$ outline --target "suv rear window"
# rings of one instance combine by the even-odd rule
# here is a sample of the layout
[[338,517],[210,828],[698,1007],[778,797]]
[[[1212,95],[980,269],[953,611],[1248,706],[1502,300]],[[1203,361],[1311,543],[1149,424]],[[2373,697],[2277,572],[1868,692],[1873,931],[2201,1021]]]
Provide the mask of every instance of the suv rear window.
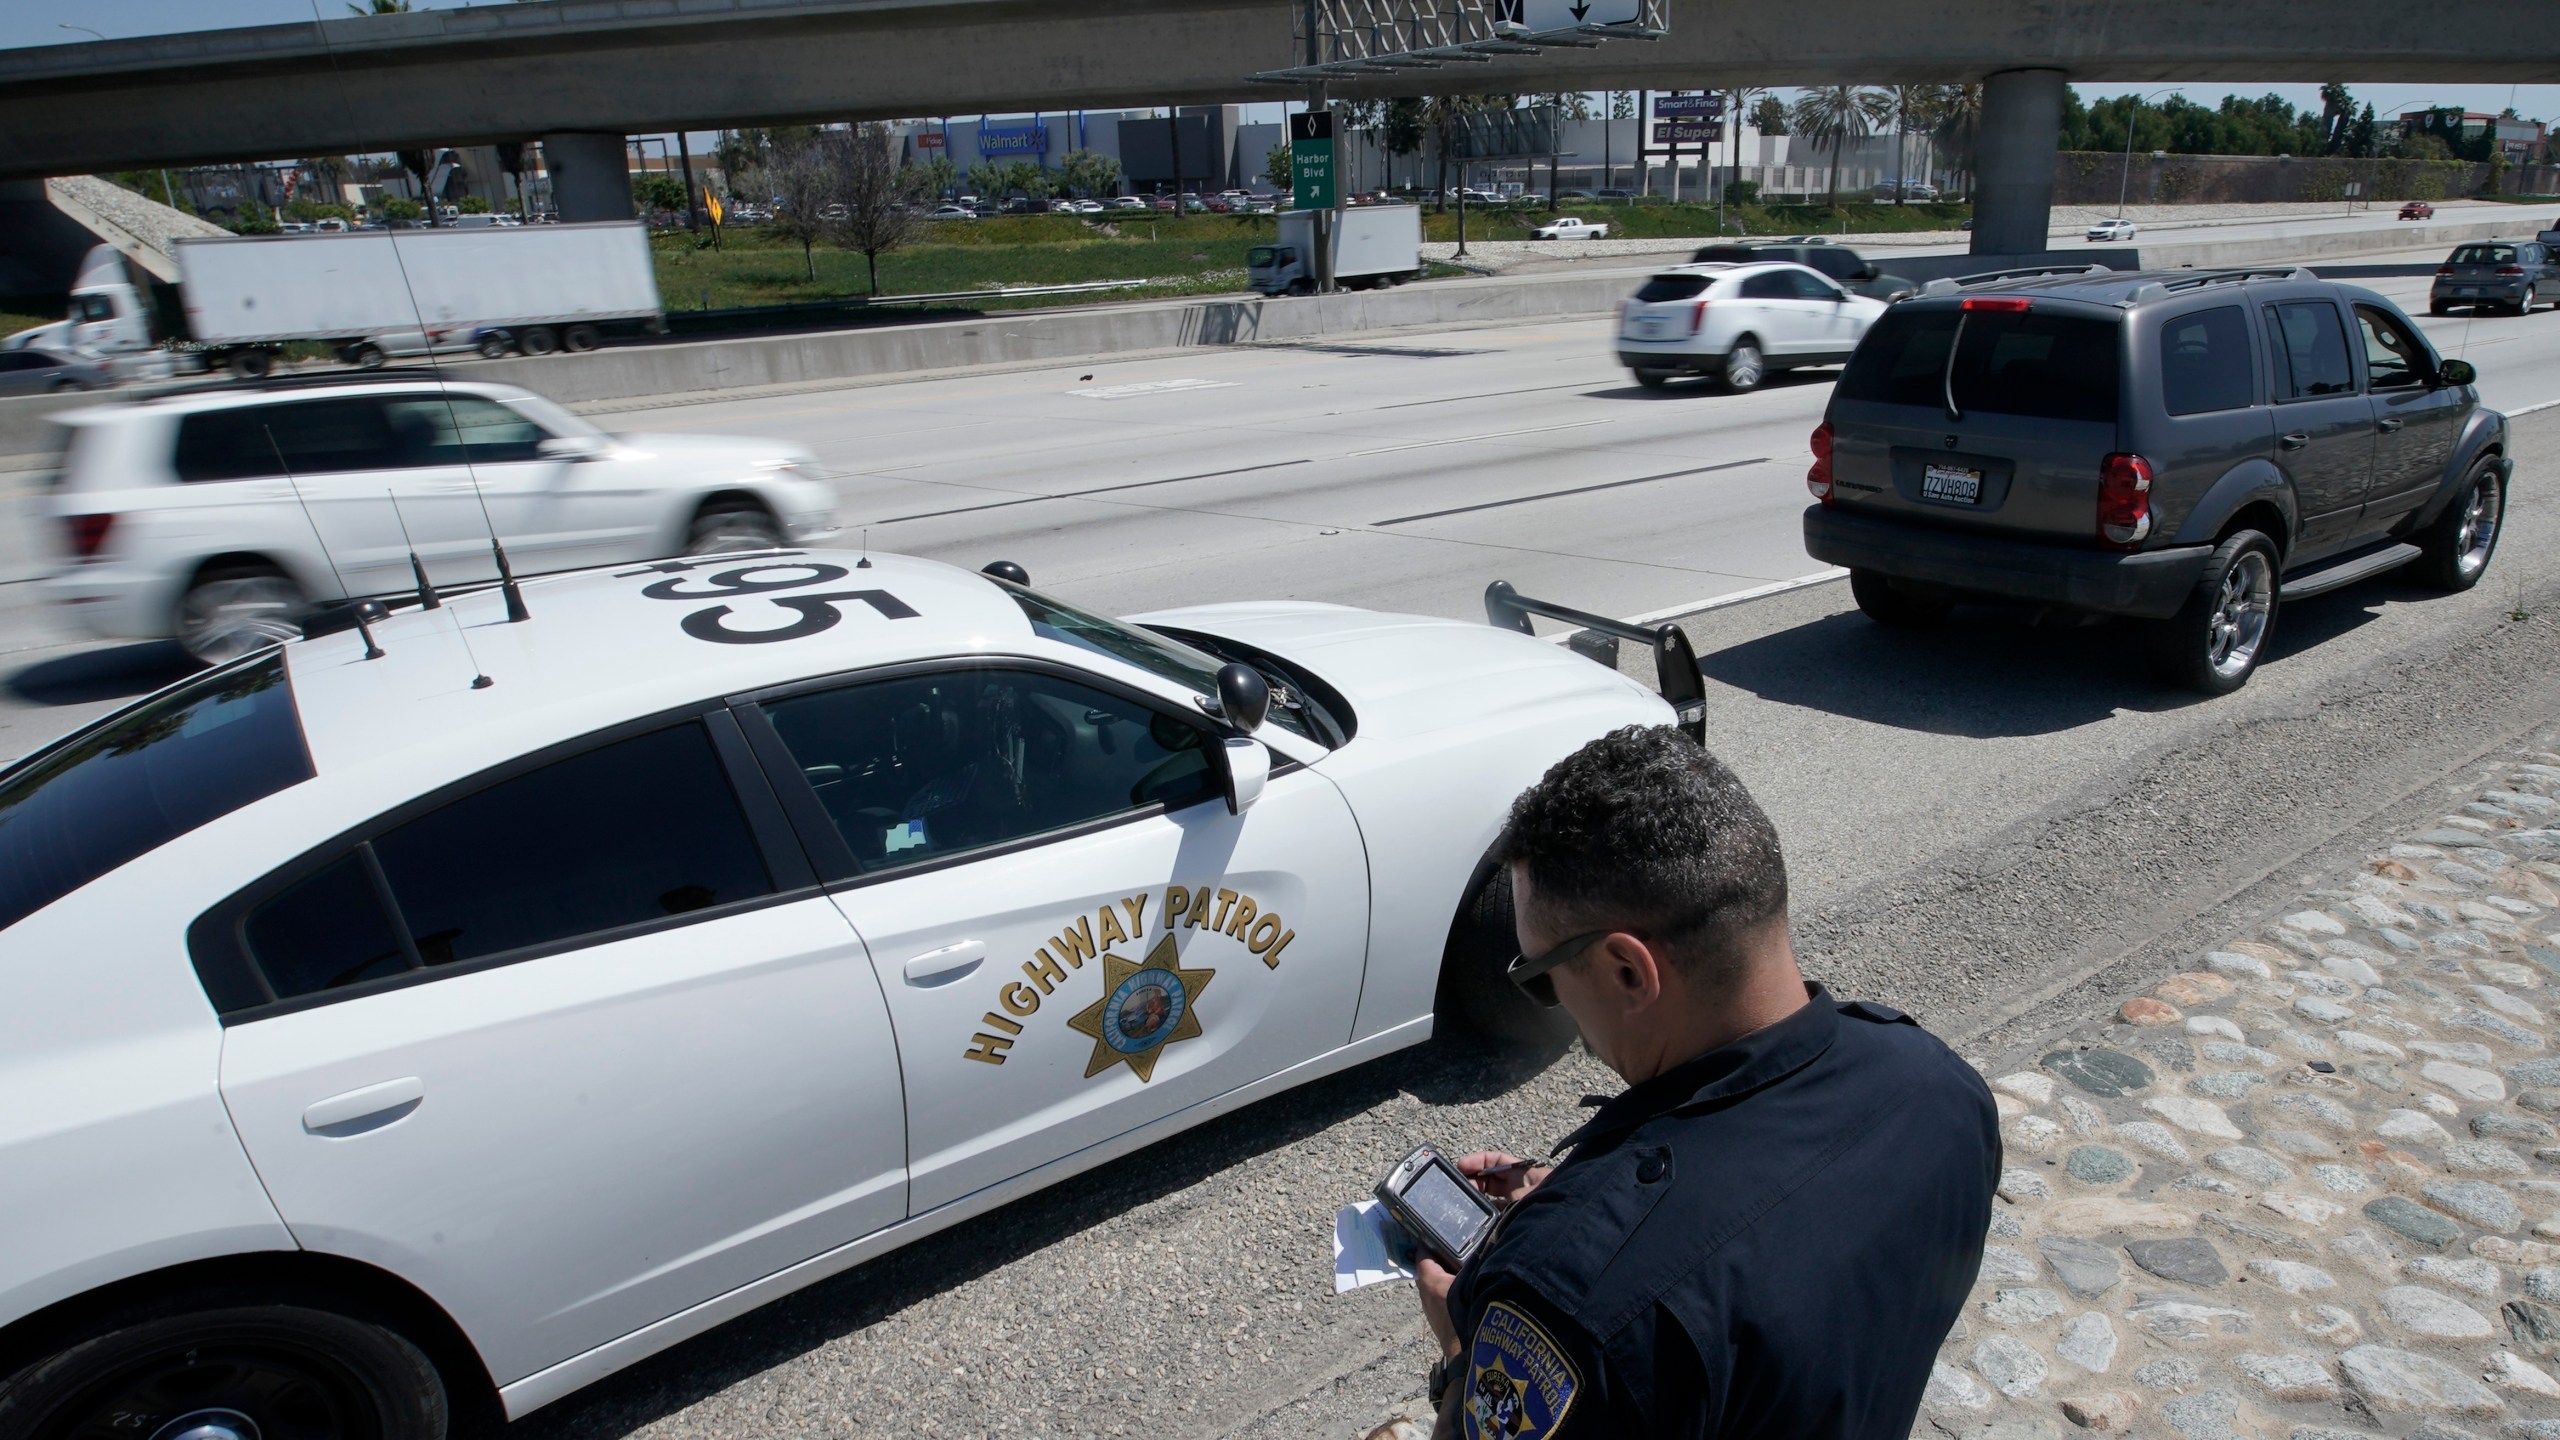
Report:
[[1672,302],[1693,299],[1705,292],[1713,283],[1712,277],[1700,275],[1658,275],[1649,279],[1632,297],[1638,303]]
[[1728,263],[1747,263],[1766,258],[1751,246],[1734,244],[1704,246],[1692,256],[1693,263],[1723,262]]
[[[1944,408],[1950,393],[1961,412],[2112,424],[2117,418],[2119,324],[2114,322],[2030,312],[1964,311],[1949,307],[1915,309],[1897,306],[1879,319],[1854,353],[1835,391],[1836,398]],[[1950,350],[1962,336],[1950,366]]]
[[393,437],[378,399],[366,396],[235,407],[189,414],[180,421],[174,468],[183,482],[209,482],[291,474],[302,475],[392,468],[399,464]]
[[0,930],[100,876],[200,826],[313,775],[280,653],[272,655],[202,677],[111,719],[0,775]]
[[2253,403],[2255,388],[2246,316],[2240,307],[2230,305],[2174,317],[2162,323],[2161,340],[2162,390],[2167,413],[2180,416],[2245,408]]

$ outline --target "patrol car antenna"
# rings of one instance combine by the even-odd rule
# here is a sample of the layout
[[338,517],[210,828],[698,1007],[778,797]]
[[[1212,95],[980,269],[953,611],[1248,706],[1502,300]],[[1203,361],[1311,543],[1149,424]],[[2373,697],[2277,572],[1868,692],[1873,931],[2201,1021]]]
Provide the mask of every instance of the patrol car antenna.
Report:
[[[341,596],[347,596],[347,586],[299,487],[298,480],[272,432],[272,427],[262,422],[261,427],[301,510],[330,569]],[[367,621],[364,604],[349,600],[355,626],[364,642],[367,661],[383,658],[385,653],[375,641]]]
[[861,527],[861,556],[858,560],[856,568],[873,568],[867,556],[867,527]]
[[405,524],[405,518],[394,491],[386,489],[386,494],[390,501],[401,530],[416,583],[418,596],[422,610],[433,610],[441,607],[440,597],[429,580],[414,544],[414,540]]
[[[489,497],[480,494],[479,471],[471,468],[471,461],[463,461],[463,473],[471,477],[471,496],[481,504],[481,524],[489,528],[489,553],[497,557],[497,586],[507,600],[507,624],[516,625],[532,619],[532,610],[525,610],[525,590],[515,584],[515,570],[507,567],[507,547],[497,542],[497,521],[489,517]],[[445,397],[445,405],[454,405],[450,397]]]

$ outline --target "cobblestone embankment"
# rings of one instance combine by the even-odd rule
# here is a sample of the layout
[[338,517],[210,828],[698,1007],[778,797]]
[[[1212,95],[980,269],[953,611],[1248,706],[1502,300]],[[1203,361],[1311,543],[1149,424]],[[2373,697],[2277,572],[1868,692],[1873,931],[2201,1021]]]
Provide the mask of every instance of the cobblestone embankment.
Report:
[[2002,1115],[2007,1156],[1982,1274],[1934,1372],[1917,1435],[2029,1440],[2095,1431],[2200,1440],[2560,1439],[2560,1033],[2560,838],[2560,754],[2535,751],[2437,823],[2373,856],[2338,889],[2314,891],[2261,933],[2229,942],[2026,1064],[1986,1066]]

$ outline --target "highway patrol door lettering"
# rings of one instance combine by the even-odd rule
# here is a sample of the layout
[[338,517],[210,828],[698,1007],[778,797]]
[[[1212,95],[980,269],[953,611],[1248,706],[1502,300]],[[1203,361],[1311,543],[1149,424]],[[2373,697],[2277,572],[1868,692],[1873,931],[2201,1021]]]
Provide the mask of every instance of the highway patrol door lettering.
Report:
[[921,1213],[1338,1047],[1348,1041],[1364,963],[1368,917],[1365,851],[1345,803],[1330,782],[1306,770],[1278,776],[1246,816],[1229,815],[1198,725],[1117,694],[1051,674],[972,668],[853,686],[769,703],[764,710],[867,875],[833,896],[868,944],[888,999],[907,1089],[912,1211]]

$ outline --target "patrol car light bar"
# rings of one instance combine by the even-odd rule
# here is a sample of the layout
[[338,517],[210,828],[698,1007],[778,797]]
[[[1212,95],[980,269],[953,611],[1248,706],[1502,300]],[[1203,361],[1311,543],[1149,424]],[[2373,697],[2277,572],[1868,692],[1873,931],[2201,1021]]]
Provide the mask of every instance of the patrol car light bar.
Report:
[[1252,82],[1294,85],[1465,63],[1487,63],[1499,57],[1536,55],[1555,48],[1593,48],[1608,39],[1658,40],[1667,35],[1667,0],[1643,0],[1634,23],[1584,24],[1534,32],[1502,16],[1514,10],[1499,0],[1318,0],[1293,7],[1292,54],[1322,56],[1316,62],[1247,76]]
[[1623,640],[1651,647],[1655,654],[1658,690],[1674,708],[1680,729],[1703,745],[1705,733],[1705,705],[1703,677],[1690,641],[1680,626],[1667,623],[1651,627],[1636,626],[1594,613],[1520,595],[1507,581],[1496,580],[1488,586],[1484,600],[1489,624],[1534,636],[1530,616],[1536,615],[1578,626],[1587,635],[1607,637],[1605,646],[1585,645],[1583,635],[1573,636],[1575,652],[1614,667],[1617,642]]

